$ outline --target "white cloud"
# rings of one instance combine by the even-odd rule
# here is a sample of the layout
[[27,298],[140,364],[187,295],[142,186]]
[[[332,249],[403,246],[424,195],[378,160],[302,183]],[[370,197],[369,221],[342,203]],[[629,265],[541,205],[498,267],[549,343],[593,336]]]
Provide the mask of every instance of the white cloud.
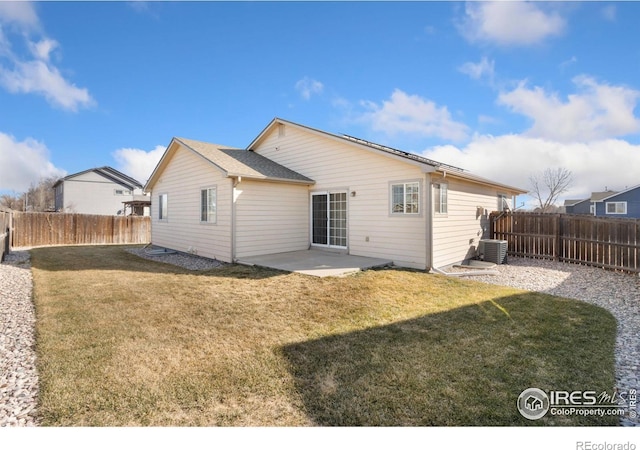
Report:
[[167,148],[159,145],[152,150],[148,151],[132,148],[124,148],[116,150],[112,155],[119,165],[117,169],[139,181],[144,185],[152,173]]
[[305,77],[295,83],[295,89],[299,92],[303,99],[308,100],[314,94],[319,94],[323,91],[324,87],[323,83],[319,81],[312,79],[308,77]]
[[63,170],[57,168],[49,161],[49,152],[46,146],[42,143],[30,138],[28,138],[23,141],[17,141],[13,136],[0,132],[0,191],[4,190],[20,192],[26,191],[29,187],[31,183],[37,183],[42,177],[63,176],[66,174]]
[[577,60],[576,56],[572,56],[572,57],[560,63],[559,68],[563,71],[568,67],[576,63],[577,63],[578,60]]
[[621,170],[621,168],[640,167],[640,145],[633,145],[625,141],[616,139],[600,140],[587,143],[563,143],[551,140],[515,135],[494,136],[480,135],[474,137],[470,143],[463,147],[449,145],[430,148],[424,151],[423,155],[434,160],[464,168],[475,174],[528,190],[528,177],[547,168],[562,167],[572,171],[574,180],[571,188],[562,198],[587,198],[592,191],[604,190],[605,185],[614,190],[639,184],[637,173],[631,170]]
[[14,70],[7,70],[0,67],[0,85],[4,86],[11,93],[37,93],[42,95],[53,105],[72,111],[77,111],[79,107],[87,107],[93,105],[94,101],[86,88],[79,88],[65,80],[56,67],[51,66],[43,61],[36,60],[24,62],[16,62]]
[[39,19],[32,3],[27,1],[0,1],[0,23],[15,24],[23,28],[35,28],[39,27]]
[[376,131],[382,131],[390,136],[402,133],[428,137],[436,137],[449,140],[458,141],[467,138],[468,128],[465,124],[453,120],[446,106],[439,107],[432,101],[424,99],[416,95],[409,95],[397,88],[392,94],[390,99],[383,101],[381,106],[368,100],[362,104],[371,111],[361,115],[360,120],[366,122]]
[[562,33],[566,24],[564,19],[556,12],[545,12],[538,4],[519,1],[500,1],[496,2],[470,2],[466,4],[464,17],[458,27],[461,33],[471,42],[487,42],[505,46],[525,46],[537,44],[549,37],[558,35]]
[[500,124],[503,122],[499,119],[491,116],[481,114],[481,115],[478,116],[478,123],[483,124],[489,124],[491,125]]
[[533,126],[525,133],[530,136],[546,138],[565,142],[574,141],[584,142],[621,136],[640,132],[640,121],[633,113],[640,96],[640,92],[626,87],[599,83],[589,76],[580,76],[573,79],[579,93],[569,95],[565,102],[556,94],[547,92],[541,87],[528,88],[524,81],[515,89],[510,92],[501,93],[498,98],[498,103],[507,106],[513,111],[529,118],[533,121]]
[[59,46],[58,42],[51,39],[45,38],[38,42],[28,42],[29,47],[34,57],[40,60],[45,61],[49,61],[51,52]]
[[[60,71],[51,61],[51,54],[60,47],[59,43],[53,39],[43,36],[37,40],[32,40],[29,36],[40,27],[38,17],[31,3],[25,2],[6,2],[0,1],[0,24],[9,24],[9,27],[0,28],[0,85],[11,93],[36,94],[44,96],[51,105],[70,111],[76,111],[82,107],[89,107],[96,104],[86,88],[79,88],[65,78]],[[18,41],[23,40],[31,55],[17,55],[12,50],[12,40]]]
[[490,80],[492,80],[494,76],[495,70],[495,61],[487,59],[486,57],[482,57],[480,61],[477,63],[468,62],[459,67],[459,71],[467,75],[473,79],[479,79],[485,77]]

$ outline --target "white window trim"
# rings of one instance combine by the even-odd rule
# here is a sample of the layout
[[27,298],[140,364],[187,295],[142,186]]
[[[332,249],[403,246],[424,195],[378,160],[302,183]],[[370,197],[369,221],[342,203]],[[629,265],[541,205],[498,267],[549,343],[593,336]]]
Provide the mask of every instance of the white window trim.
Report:
[[[159,193],[157,199],[158,197],[158,221],[165,222],[169,221],[168,220],[168,193]],[[163,211],[162,204],[162,197],[166,195],[166,206]],[[162,218],[161,213],[164,213]]]
[[[217,207],[218,203],[217,192],[217,185],[212,186],[203,187],[199,190],[200,200],[200,208],[199,212],[200,218],[200,224],[207,225],[213,225],[217,224],[217,213],[218,209]],[[215,208],[213,220],[208,217],[206,221],[202,220],[202,191],[209,191],[212,190],[215,192]]]
[[[389,214],[393,217],[421,217],[423,208],[422,201],[422,181],[418,179],[412,180],[390,181],[388,186],[389,198]],[[418,212],[406,212],[406,185],[417,184],[418,188],[418,198],[417,202]],[[394,212],[393,186],[403,185],[403,190],[404,212]]]
[[[618,215],[626,215],[627,213],[627,203],[626,201],[623,201],[619,202],[605,202],[605,214]],[[623,205],[623,212],[609,212],[608,207],[609,205]],[[617,210],[617,206],[616,207]]]
[[[433,182],[433,197],[434,213],[441,216],[448,216],[448,183],[444,182]],[[442,201],[442,186],[444,186],[446,194],[445,200],[444,204]],[[444,212],[442,206],[443,204],[446,206],[446,210]],[[440,198],[436,200],[436,194],[437,196],[439,191]],[[439,205],[439,208],[436,212],[435,207],[437,205]],[[436,190],[436,185],[438,187]]]

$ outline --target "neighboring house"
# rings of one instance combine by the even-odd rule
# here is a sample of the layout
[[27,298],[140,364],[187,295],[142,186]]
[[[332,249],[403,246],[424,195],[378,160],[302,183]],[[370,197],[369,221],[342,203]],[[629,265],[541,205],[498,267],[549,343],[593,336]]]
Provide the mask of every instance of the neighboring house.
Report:
[[228,262],[242,261],[246,257],[315,248],[343,251],[353,255],[392,259],[397,266],[425,269],[457,263],[475,255],[476,246],[481,238],[489,236],[489,212],[515,205],[515,196],[527,191],[471,175],[466,171],[412,154],[351,137],[333,134],[276,118],[244,150],[180,138],[173,138],[145,187],[145,191],[152,193],[152,244]]
[[597,192],[592,193],[590,198],[575,202],[572,206],[567,206],[567,213],[572,214],[588,214],[600,217],[631,218],[640,218],[640,185],[617,192],[613,191]]
[[561,209],[560,213],[571,213],[568,211],[573,211],[574,206],[578,203],[582,202],[584,200],[578,199],[568,199],[564,200],[564,203]]
[[585,199],[577,201],[571,205],[566,207],[566,212],[569,214],[588,214],[595,215],[595,205],[599,200],[608,196],[616,192],[608,190],[603,192],[592,192],[590,198]]
[[[106,166],[87,170],[67,176],[57,181],[53,186],[55,194],[55,210],[59,212],[67,212],[102,215],[119,215],[126,214],[149,215],[150,209],[150,198],[143,195],[142,186],[140,182],[112,168]],[[130,208],[125,212],[125,203],[129,204]]]

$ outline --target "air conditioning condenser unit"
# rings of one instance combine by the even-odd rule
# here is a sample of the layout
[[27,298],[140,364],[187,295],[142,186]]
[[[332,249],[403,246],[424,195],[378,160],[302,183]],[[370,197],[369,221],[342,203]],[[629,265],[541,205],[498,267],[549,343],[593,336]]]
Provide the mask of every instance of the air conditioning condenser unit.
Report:
[[496,264],[505,264],[507,261],[507,250],[508,242],[505,240],[483,239],[479,241],[478,250],[478,255],[482,260],[495,263]]

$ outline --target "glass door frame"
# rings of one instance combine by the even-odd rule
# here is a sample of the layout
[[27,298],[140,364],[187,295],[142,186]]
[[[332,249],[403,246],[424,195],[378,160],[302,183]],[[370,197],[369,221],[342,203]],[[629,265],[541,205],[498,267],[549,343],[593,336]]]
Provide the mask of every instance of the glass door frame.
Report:
[[[310,242],[312,247],[327,248],[331,248],[344,250],[348,248],[348,190],[332,190],[330,191],[319,191],[310,193]],[[337,211],[331,209],[332,204],[331,199],[332,194],[344,194],[344,210],[340,210],[340,212],[344,212],[344,238],[345,244],[344,246],[331,244],[332,238],[332,233],[336,228],[332,226],[332,219],[339,220],[332,216],[332,212],[334,213]],[[314,196],[325,196],[326,200],[326,218],[321,219],[326,221],[326,244],[320,243],[314,243],[314,230],[317,226],[314,226]],[[342,236],[337,237],[341,238]]]

